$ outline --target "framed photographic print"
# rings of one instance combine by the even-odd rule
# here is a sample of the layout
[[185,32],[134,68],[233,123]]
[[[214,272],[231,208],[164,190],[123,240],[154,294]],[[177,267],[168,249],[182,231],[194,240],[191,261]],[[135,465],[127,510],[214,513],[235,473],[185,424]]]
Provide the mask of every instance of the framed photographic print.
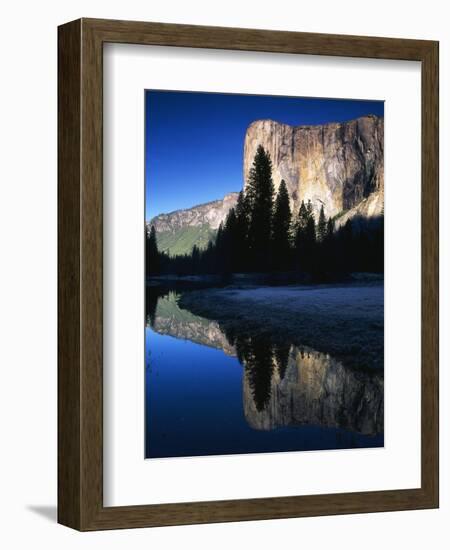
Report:
[[437,42],[85,19],[59,27],[59,218],[58,522],[83,531],[91,530],[431,508],[438,507],[438,46]]

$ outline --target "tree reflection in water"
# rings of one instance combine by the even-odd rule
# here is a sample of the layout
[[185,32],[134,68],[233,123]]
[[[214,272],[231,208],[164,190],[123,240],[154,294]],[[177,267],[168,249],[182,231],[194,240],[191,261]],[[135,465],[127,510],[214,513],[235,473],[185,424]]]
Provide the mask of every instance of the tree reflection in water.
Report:
[[247,377],[257,411],[263,411],[270,400],[273,370],[273,347],[267,334],[262,334],[257,336],[247,338],[238,336],[236,346],[239,351],[238,356],[241,363],[245,368],[245,376]]
[[155,322],[156,310],[158,302],[160,296],[164,296],[165,291],[159,287],[152,287],[146,286],[145,299],[146,324],[153,327]]
[[245,370],[245,376],[250,388],[256,410],[260,412],[266,408],[270,400],[272,391],[272,380],[274,373],[274,369],[277,369],[279,379],[283,381],[288,363],[291,347],[291,343],[280,341],[274,342],[272,336],[269,332],[265,332],[255,335],[237,335],[228,330],[223,330],[230,344],[235,347],[237,356],[239,361]]
[[221,349],[229,355],[235,355],[244,368],[243,379],[243,410],[248,425],[257,430],[272,430],[278,427],[308,425],[335,427],[369,435],[383,433],[384,417],[384,382],[382,373],[350,368],[325,353],[318,352],[307,347],[303,348],[285,340],[282,335],[275,335],[263,329],[250,331],[244,326],[238,331],[224,328],[220,322],[208,320],[179,309],[173,293],[166,289],[152,288],[146,295],[147,324],[158,332],[193,341],[202,345]]
[[284,378],[286,370],[288,364],[289,356],[291,345],[285,342],[275,343],[273,352],[274,352],[275,361],[277,365],[279,375],[281,380]]

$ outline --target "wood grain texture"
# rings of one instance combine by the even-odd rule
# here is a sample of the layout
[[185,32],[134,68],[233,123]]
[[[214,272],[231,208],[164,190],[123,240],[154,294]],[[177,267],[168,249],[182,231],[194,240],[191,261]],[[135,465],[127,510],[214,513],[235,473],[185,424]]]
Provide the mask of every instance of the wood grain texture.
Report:
[[79,479],[80,469],[80,440],[79,436],[82,411],[80,399],[80,258],[81,243],[80,232],[80,207],[81,157],[80,140],[81,126],[80,122],[81,104],[80,90],[81,78],[81,21],[77,22],[59,28],[58,37],[58,522],[77,528],[81,528],[80,515],[82,504]]
[[422,369],[422,408],[421,412],[422,432],[422,487],[437,506],[439,499],[439,184],[439,54],[438,43],[433,43],[429,48],[422,62],[422,234]]
[[[82,19],[59,27],[58,108],[58,190],[59,313],[58,328],[58,521],[79,530],[89,530],[233,521],[432,508],[438,506],[438,43],[430,41],[331,35],[89,19]],[[103,508],[103,455],[102,329],[103,325],[102,270],[102,162],[102,49],[105,42],[286,53],[421,61],[422,68],[422,483],[419,489],[239,500]]]

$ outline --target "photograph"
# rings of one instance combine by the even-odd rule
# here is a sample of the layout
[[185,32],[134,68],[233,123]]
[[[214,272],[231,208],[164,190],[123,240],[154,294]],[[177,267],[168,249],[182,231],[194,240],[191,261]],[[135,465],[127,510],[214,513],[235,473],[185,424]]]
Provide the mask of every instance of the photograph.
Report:
[[145,214],[143,218],[145,237],[145,435],[145,459],[262,453],[341,450],[384,447],[384,101],[352,98],[319,98],[145,89]]

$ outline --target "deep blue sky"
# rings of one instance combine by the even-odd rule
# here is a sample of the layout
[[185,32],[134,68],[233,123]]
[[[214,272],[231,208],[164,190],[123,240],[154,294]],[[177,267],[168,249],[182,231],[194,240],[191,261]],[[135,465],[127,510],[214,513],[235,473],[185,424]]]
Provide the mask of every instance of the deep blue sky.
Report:
[[346,121],[367,114],[384,115],[384,101],[371,101],[324,99],[189,92],[155,91],[148,90],[145,97],[146,105],[146,147],[145,158],[146,196],[146,220],[161,213],[189,207],[223,197],[228,192],[241,190],[243,183],[242,163],[244,135],[250,123],[258,119],[271,119],[291,125],[316,124]]

